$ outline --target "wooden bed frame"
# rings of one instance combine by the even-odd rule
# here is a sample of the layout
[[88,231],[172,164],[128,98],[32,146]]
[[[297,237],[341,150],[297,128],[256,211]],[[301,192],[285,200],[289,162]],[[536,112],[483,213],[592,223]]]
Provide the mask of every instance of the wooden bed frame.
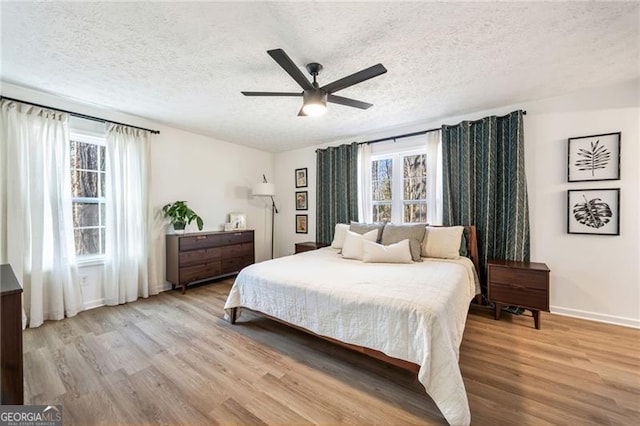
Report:
[[[416,374],[418,373],[420,366],[414,363],[389,356],[379,351],[369,348],[357,345],[350,344],[325,336],[319,335],[311,331],[258,311],[253,310],[245,307],[236,307],[230,309],[229,316],[229,323],[236,324],[239,309],[243,309],[257,314],[319,338],[361,353]],[[467,243],[468,256],[474,264],[477,273],[479,274],[479,265],[476,227],[473,225],[464,227],[469,230],[469,237]],[[480,295],[476,295],[476,302],[477,302]]]

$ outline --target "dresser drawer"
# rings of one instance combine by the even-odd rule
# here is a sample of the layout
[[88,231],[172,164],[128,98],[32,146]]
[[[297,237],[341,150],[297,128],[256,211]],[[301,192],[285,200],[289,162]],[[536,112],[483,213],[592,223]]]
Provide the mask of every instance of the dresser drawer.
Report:
[[548,311],[548,298],[546,290],[531,289],[515,284],[497,284],[493,282],[489,284],[489,299],[492,301],[511,305]]
[[243,262],[242,258],[234,258],[232,259],[224,260],[220,263],[222,263],[222,273],[225,274],[236,272],[238,272],[243,266]]
[[179,253],[179,263],[180,267],[192,266],[220,259],[222,252],[220,248],[208,248],[210,249],[192,250]]
[[547,284],[548,272],[518,269],[502,267],[491,265],[488,278],[489,282],[501,284],[513,284],[517,283],[518,285],[529,289],[546,290],[547,288]]
[[207,276],[207,264],[201,264],[195,266],[185,267],[180,269],[180,284],[185,283],[196,281],[202,279]]
[[245,231],[243,232],[238,232],[226,233],[223,235],[221,235],[221,244],[226,245],[244,243],[253,242],[253,231]]
[[181,252],[183,251],[192,250],[203,249],[215,247],[222,245],[222,240],[224,236],[217,234],[209,234],[205,235],[200,235],[185,237],[180,238],[179,248]]
[[215,261],[207,263],[194,266],[186,267],[180,269],[180,283],[188,283],[219,275],[221,274],[221,261]]

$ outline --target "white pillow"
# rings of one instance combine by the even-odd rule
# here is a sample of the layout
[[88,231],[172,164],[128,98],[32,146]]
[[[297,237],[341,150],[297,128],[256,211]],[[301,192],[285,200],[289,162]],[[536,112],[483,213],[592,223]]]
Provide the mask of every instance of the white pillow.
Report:
[[458,259],[463,229],[465,229],[461,226],[443,227],[431,227],[427,226],[425,236],[421,248],[421,256],[426,257],[453,259]]
[[369,263],[412,263],[412,258],[409,240],[405,239],[397,243],[391,244],[387,246],[373,242],[363,241],[363,261]]
[[340,249],[343,247],[346,236],[346,231],[348,231],[350,226],[349,224],[339,224],[341,223],[335,225],[334,236],[331,247],[336,249]]
[[365,240],[374,242],[377,240],[378,230],[376,229],[363,234],[360,234],[347,230],[345,239],[342,250],[342,254],[343,258],[362,260],[363,252],[363,243]]

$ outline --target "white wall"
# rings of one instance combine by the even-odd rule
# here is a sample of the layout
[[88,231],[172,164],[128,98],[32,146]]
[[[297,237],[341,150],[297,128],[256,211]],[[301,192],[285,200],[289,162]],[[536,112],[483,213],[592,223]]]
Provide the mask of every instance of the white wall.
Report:
[[[465,119],[471,120],[494,114],[502,115],[519,108],[527,110],[524,126],[531,227],[531,260],[545,262],[551,268],[551,286],[550,303],[552,312],[636,327],[640,327],[640,216],[639,212],[640,178],[638,170],[640,166],[640,80],[623,84],[583,91],[559,97],[507,106],[460,116],[446,117],[433,122],[418,123],[381,134],[362,135],[354,140],[360,141],[438,127],[443,124],[455,124]],[[622,131],[621,166],[621,181],[567,183],[567,138],[572,137]],[[566,201],[567,189],[604,188],[621,188],[621,236],[570,235],[566,233],[567,210]],[[315,176],[315,146],[276,154],[274,160],[279,198],[285,197],[276,224],[276,254],[280,256],[292,253],[295,242],[315,239],[315,187],[310,187],[309,212],[309,235],[303,237],[294,233],[293,175],[295,168],[309,167],[310,183]],[[331,145],[337,145],[354,141],[344,140]]]
[[[295,243],[316,240],[316,222],[315,218],[316,200],[316,177],[315,148],[307,148],[276,154],[279,163],[274,167],[275,173],[274,180],[277,194],[275,200],[280,213],[276,215],[275,230],[275,257],[289,255],[294,253]],[[308,191],[308,211],[295,211],[295,191]],[[295,214],[308,214],[308,234],[296,234],[295,229]],[[295,188],[295,169],[307,168],[307,174],[308,188]]]
[[[250,190],[253,184],[261,181],[263,172],[271,176],[273,168],[273,154],[173,128],[146,119],[71,101],[62,98],[9,84],[2,83],[2,95],[15,98],[156,130],[162,132],[152,137],[151,154],[151,196],[153,208],[158,211],[164,204],[178,200],[187,200],[189,204],[204,220],[204,230],[221,230],[229,212],[244,212],[247,216],[247,227],[255,230],[256,246],[256,261],[270,258],[270,207],[265,200],[251,197]],[[102,265],[91,265],[80,268],[79,273],[81,278],[85,307],[101,306],[103,297],[101,281]],[[164,234],[173,232],[163,221],[159,221],[156,238],[157,262],[161,265],[164,278]],[[186,231],[197,231],[195,222]],[[161,284],[164,289],[171,287],[164,280]]]

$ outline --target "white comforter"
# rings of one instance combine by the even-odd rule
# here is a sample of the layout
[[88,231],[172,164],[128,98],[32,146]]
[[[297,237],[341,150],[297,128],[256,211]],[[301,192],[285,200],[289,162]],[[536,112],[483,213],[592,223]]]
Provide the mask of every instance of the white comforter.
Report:
[[477,292],[478,286],[473,264],[469,259],[449,260],[426,259],[412,264],[376,264],[344,259],[334,249],[326,248],[255,264],[244,269],[238,275],[225,304],[225,310],[236,307],[245,307],[256,310],[319,334],[345,342],[378,350],[389,356],[412,362],[420,366],[418,378],[450,424],[461,425],[470,423],[470,410],[458,362],[459,348],[462,339],[469,303]]

